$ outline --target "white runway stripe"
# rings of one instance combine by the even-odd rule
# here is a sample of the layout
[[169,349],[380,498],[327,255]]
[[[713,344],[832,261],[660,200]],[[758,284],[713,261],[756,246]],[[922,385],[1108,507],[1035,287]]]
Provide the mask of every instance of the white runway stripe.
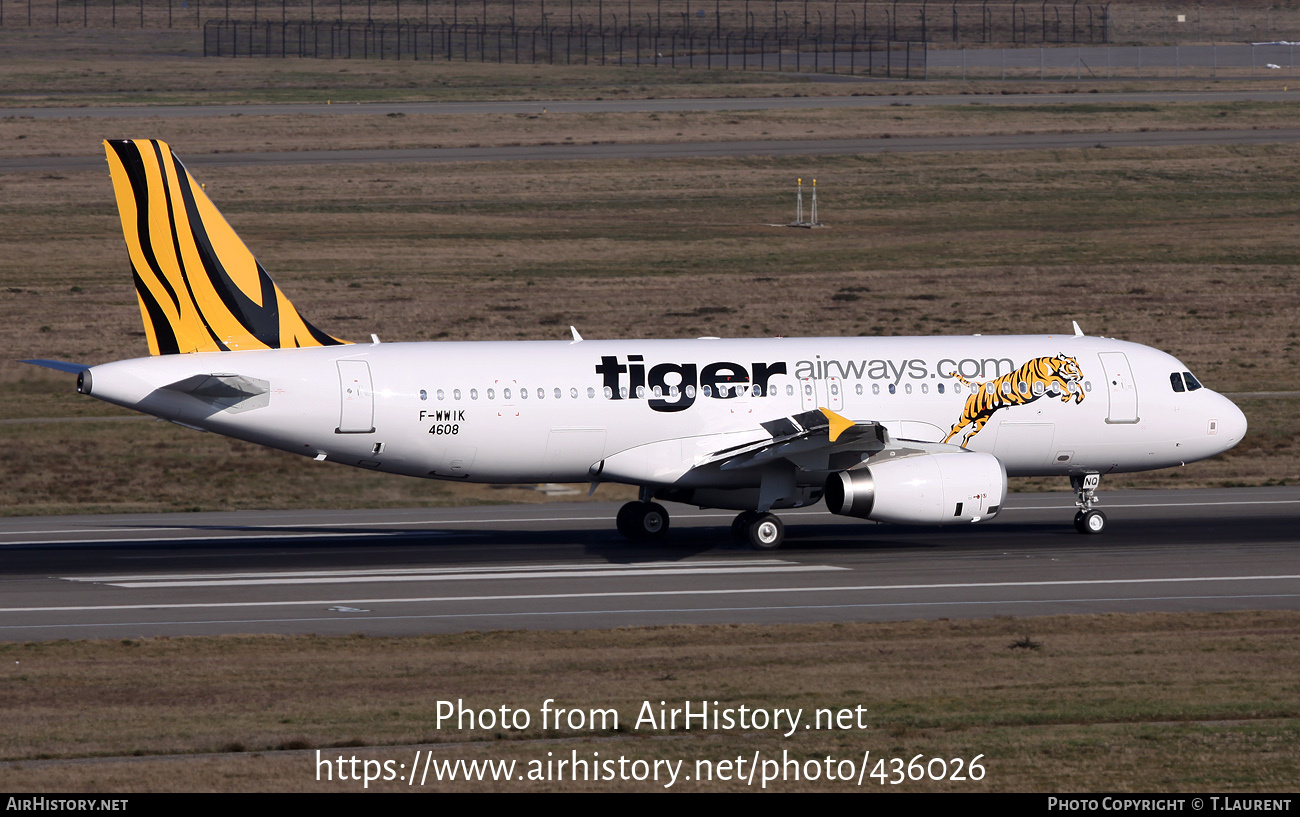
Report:
[[396,582],[439,582],[494,579],[605,578],[642,578],[650,576],[670,576],[843,571],[850,568],[784,563],[755,564],[733,563],[728,565],[702,566],[646,566],[507,570],[472,570],[324,571],[322,575],[307,575],[288,573],[248,574],[235,577],[214,576],[179,578],[157,577],[135,577],[131,580],[108,577],[90,578],[69,578],[70,581],[95,582],[125,588],[215,587]]
[[1279,581],[1300,579],[1300,574],[1276,575],[1185,577],[1056,581],[833,586],[642,591],[610,591],[604,592],[396,598],[342,598],[237,602],[66,606],[0,608],[0,613],[131,610],[136,609],[188,609],[292,606],[384,604],[575,599],[586,598],[730,595],[773,593],[815,593],[1022,587],[1123,585],[1247,581]]

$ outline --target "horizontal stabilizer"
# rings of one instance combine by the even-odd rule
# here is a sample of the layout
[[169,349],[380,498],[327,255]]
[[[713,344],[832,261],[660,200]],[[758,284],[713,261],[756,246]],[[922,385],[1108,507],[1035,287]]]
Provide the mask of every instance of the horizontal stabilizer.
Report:
[[53,360],[39,359],[29,359],[20,361],[24,363],[74,374],[78,374],[91,368],[89,364],[83,364]]
[[219,410],[228,410],[235,413],[269,405],[269,381],[232,374],[199,374],[162,387],[167,390],[189,394],[210,404]]

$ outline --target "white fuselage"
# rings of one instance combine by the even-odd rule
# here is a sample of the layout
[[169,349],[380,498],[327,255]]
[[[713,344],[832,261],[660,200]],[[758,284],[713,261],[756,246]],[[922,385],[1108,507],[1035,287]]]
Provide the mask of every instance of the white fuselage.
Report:
[[[654,486],[690,485],[693,464],[721,450],[770,437],[759,424],[824,407],[857,422],[879,421],[894,439],[950,443],[997,455],[1010,475],[1059,475],[1137,471],[1173,466],[1215,455],[1240,441],[1247,425],[1236,405],[1209,389],[1175,391],[1170,379],[1187,368],[1173,357],[1150,347],[1100,337],[1034,336],[576,341],[572,342],[383,343],[297,349],[169,355],[107,363],[90,369],[91,395],[197,428],[318,458],[392,473],[480,482],[584,481],[598,479]],[[168,387],[199,375],[234,376],[265,384],[265,394],[254,400],[219,400]],[[1029,361],[1077,362],[1078,377],[1068,383],[1035,377],[1004,379],[996,396],[981,385],[1016,371]],[[755,476],[728,475],[729,487],[743,486]],[[983,410],[983,422],[961,424]]]

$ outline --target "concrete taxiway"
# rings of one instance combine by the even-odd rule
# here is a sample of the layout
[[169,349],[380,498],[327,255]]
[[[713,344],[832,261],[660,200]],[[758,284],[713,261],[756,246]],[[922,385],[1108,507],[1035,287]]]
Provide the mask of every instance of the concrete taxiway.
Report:
[[[611,160],[628,160],[811,155],[867,155],[889,153],[1106,148],[1127,148],[1295,143],[1300,140],[1300,129],[1268,129],[1260,130],[1113,132],[1018,134],[964,136],[802,140],[739,140],[708,142],[536,145],[489,147],[282,151],[185,155],[187,167],[388,163]],[[0,158],[0,173],[37,172],[69,172],[101,169],[105,162],[102,156]]]
[[1096,538],[1074,533],[1072,495],[1014,494],[997,520],[964,528],[907,528],[836,518],[819,509],[786,511],[787,547],[767,554],[727,546],[728,513],[674,507],[671,537],[660,546],[629,545],[612,531],[616,504],[594,503],[338,512],[311,511],[0,519],[0,546],[5,566],[0,584],[0,641],[260,632],[387,635],[517,628],[572,629],[679,623],[768,623],[1083,613],[1300,608],[1300,488],[1107,492],[1102,499],[1112,525]]
[[90,106],[55,106],[0,108],[0,116],[39,119],[87,118],[116,119],[308,115],[312,116],[383,115],[397,114],[424,115],[611,113],[695,112],[875,108],[901,105],[934,106],[998,105],[1003,106],[1070,104],[1133,104],[1257,102],[1294,102],[1300,98],[1300,91],[1233,89],[1209,91],[1160,91],[1085,93],[1021,93],[1013,89],[1007,94],[937,94],[891,93],[888,88],[872,87],[871,95],[763,97],[547,100],[365,103],[328,104],[324,103],[259,103],[220,105]]

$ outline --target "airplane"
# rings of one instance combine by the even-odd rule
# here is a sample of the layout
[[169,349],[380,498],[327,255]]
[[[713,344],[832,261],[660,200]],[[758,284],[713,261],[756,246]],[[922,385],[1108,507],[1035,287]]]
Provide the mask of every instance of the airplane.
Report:
[[665,537],[671,520],[661,501],[740,511],[730,527],[732,542],[765,551],[782,545],[785,527],[774,511],[825,502],[832,513],[880,522],[931,525],[968,524],[995,518],[1005,503],[1008,476],[1067,476],[1076,494],[1075,528],[1096,535],[1107,527],[1106,516],[1094,506],[1101,475],[1180,466],[1231,449],[1247,431],[1246,417],[1229,399],[1203,386],[1180,360],[1151,347],[1082,333],[1034,336],[587,340],[571,327],[572,339],[552,341],[383,343],[348,343],[319,330],[299,314],[165,143],[155,139],[104,142],[151,356],[94,365],[48,360],[26,362],[76,374],[78,392],[175,423],[331,462],[423,478],[484,483],[568,482],[637,485],[640,498],[621,507],[615,527],[633,541]]

